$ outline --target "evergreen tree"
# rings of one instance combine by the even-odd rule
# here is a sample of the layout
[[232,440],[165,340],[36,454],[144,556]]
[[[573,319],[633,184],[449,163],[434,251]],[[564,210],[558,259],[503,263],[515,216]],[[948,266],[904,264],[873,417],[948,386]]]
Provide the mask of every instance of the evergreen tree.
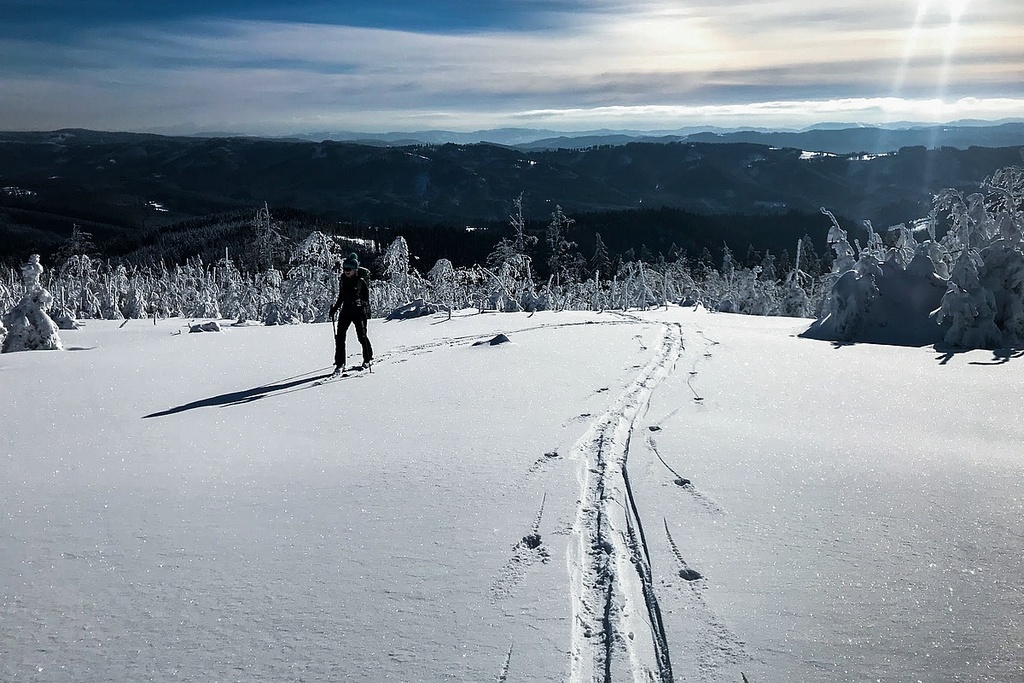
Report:
[[552,215],[552,219],[547,228],[546,237],[549,253],[548,265],[550,274],[558,283],[566,283],[574,280],[570,272],[570,267],[573,262],[570,253],[577,245],[567,239],[567,230],[575,221],[565,216],[560,206],[556,206],[556,210]]
[[595,233],[595,251],[589,263],[590,269],[593,273],[596,273],[599,278],[606,279],[610,274],[611,265],[612,265],[608,250],[599,233]]
[[798,243],[800,248],[797,258],[800,264],[800,269],[811,278],[816,278],[823,274],[824,269],[821,258],[814,248],[812,239],[809,235],[805,234]]
[[263,207],[257,209],[256,213],[251,222],[252,233],[251,254],[248,260],[251,267],[257,271],[262,271],[276,266],[283,257],[287,250],[287,240],[281,233],[278,226],[272,219],[268,204],[264,203]]
[[770,282],[775,282],[779,279],[776,267],[777,259],[770,251],[767,251],[760,265],[761,271],[760,278],[765,281]]
[[523,216],[522,193],[514,202],[515,211],[509,217],[513,235],[509,238],[502,237],[486,260],[487,265],[495,272],[500,272],[507,264],[511,264],[512,270],[521,276],[525,276],[529,272],[530,260],[529,252],[538,241],[538,237],[526,234],[526,223]]

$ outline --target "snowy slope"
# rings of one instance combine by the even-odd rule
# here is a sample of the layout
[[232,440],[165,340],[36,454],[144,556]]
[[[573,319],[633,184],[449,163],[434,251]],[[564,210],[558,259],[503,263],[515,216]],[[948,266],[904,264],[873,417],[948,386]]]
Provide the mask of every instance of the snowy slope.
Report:
[[[370,323],[378,361],[373,373],[312,387],[331,368],[331,331],[327,325],[227,328],[221,333],[177,334],[184,321],[89,322],[84,329],[61,333],[67,351],[0,355],[2,464],[0,487],[0,680],[23,681],[437,681],[741,680],[760,681],[1024,681],[1021,520],[1024,516],[1024,462],[1016,450],[1024,435],[1015,411],[1024,393],[1021,359],[979,351],[942,357],[930,349],[828,343],[797,338],[802,322],[678,310],[638,313],[483,314]],[[502,332],[512,343],[474,345]]]

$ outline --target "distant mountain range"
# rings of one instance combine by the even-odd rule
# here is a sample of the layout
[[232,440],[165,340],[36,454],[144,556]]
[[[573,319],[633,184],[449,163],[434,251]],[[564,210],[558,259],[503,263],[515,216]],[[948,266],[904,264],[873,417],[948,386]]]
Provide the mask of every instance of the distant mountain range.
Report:
[[910,146],[967,148],[973,146],[1000,147],[1024,144],[1024,119],[993,122],[967,120],[941,125],[898,123],[885,126],[859,126],[841,123],[825,123],[803,130],[737,129],[695,127],[657,131],[599,130],[568,133],[542,129],[504,128],[466,133],[438,130],[368,134],[352,132],[320,132],[295,135],[290,138],[317,142],[327,140],[356,142],[361,144],[399,146],[433,144],[469,144],[488,143],[515,147],[526,150],[552,150],[646,142],[660,143],[675,142],[750,143],[840,154],[892,152]]
[[[668,208],[709,215],[769,214],[790,211],[815,213],[821,205],[854,222],[870,219],[879,228],[927,215],[933,192],[949,187],[973,192],[984,178],[1003,166],[1022,163],[1024,124],[1007,123],[996,126],[956,126],[957,136],[975,135],[969,148],[910,146],[891,153],[863,152],[870,147],[854,143],[859,134],[869,139],[896,132],[873,129],[816,130],[799,133],[695,133],[690,141],[628,141],[552,149],[536,140],[537,150],[494,144],[426,144],[403,146],[238,137],[212,138],[70,130],[29,133],[0,133],[0,252],[49,247],[79,224],[103,239],[133,239],[182,221],[269,204],[272,210],[293,208],[331,224],[431,226],[506,223],[512,201],[522,193],[527,219],[546,220],[558,203],[570,217],[593,213]],[[929,130],[905,131],[902,139],[927,139]],[[843,140],[858,153],[834,153]],[[1007,140],[1003,146],[981,146],[983,140]],[[744,135],[757,142],[729,140]]]

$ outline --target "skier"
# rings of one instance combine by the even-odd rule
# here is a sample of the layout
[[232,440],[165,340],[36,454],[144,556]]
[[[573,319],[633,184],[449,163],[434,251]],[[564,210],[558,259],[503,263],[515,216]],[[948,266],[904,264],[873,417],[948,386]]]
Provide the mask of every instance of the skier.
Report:
[[357,337],[362,349],[363,366],[355,369],[367,369],[374,357],[370,341],[367,335],[367,322],[369,310],[370,278],[369,270],[360,266],[357,254],[352,253],[343,262],[343,273],[340,279],[339,297],[329,310],[332,320],[340,310],[340,315],[336,329],[335,374],[343,372],[346,357],[345,346],[347,330],[350,324],[354,325]]

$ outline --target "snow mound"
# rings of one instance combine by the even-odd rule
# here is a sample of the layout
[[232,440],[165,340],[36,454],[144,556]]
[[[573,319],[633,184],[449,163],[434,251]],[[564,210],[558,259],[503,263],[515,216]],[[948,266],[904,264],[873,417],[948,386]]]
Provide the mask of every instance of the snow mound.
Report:
[[420,298],[393,309],[386,318],[388,320],[400,320],[409,319],[431,315],[440,312],[449,310],[444,306],[439,304],[426,302],[424,299]]
[[56,324],[60,330],[76,330],[81,328],[81,326],[67,307],[63,306],[51,310],[50,317]]
[[499,334],[489,340],[484,340],[473,343],[474,346],[489,345],[493,346],[505,343],[509,343],[511,340],[504,334]]
[[813,323],[801,336],[814,339],[842,342],[859,342],[905,346],[925,346],[941,342],[949,325],[938,324],[935,316],[946,290],[946,281],[936,274],[932,261],[925,255],[917,254],[905,269],[891,260],[881,263],[872,258],[862,258],[854,268],[843,273],[834,284],[826,306],[826,315]]

